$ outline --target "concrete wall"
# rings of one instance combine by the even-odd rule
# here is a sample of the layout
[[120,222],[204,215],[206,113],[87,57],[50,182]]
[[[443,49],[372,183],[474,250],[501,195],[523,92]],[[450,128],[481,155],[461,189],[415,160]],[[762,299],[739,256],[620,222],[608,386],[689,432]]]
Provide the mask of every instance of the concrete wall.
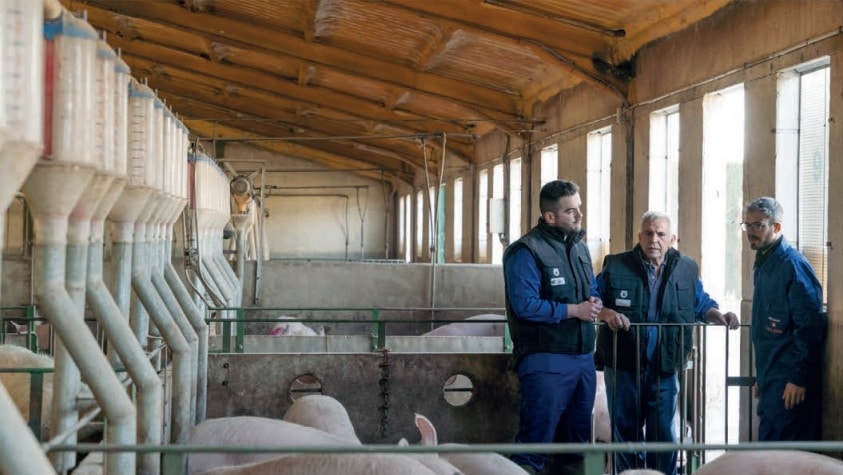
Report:
[[[265,223],[271,258],[381,259],[395,257],[385,255],[386,230],[392,225],[388,220],[384,193],[390,194],[391,185],[350,173],[332,171],[308,161],[285,157],[272,156],[273,165],[265,174],[267,185],[278,187],[264,192],[264,209],[267,216]],[[226,146],[224,158],[237,170],[257,170],[263,161],[269,160],[271,153],[234,143]],[[261,184],[258,179],[252,181],[257,185]]]
[[[500,266],[461,264],[435,265],[435,275],[431,275],[432,266],[427,264],[382,263],[372,262],[287,261],[264,261],[259,295],[261,307],[312,307],[335,308],[390,307],[447,307],[451,308],[486,307],[502,308],[504,304],[503,287],[503,273]],[[247,279],[244,291],[244,302],[251,302],[255,292],[254,279]],[[247,275],[254,276],[254,262],[247,266]],[[431,301],[431,288],[436,289]]]

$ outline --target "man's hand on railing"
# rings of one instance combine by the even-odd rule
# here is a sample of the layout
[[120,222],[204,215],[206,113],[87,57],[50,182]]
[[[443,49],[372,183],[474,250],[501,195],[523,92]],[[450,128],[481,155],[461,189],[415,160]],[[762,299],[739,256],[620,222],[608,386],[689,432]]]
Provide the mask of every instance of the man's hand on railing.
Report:
[[718,308],[710,308],[707,313],[706,316],[709,323],[727,326],[730,330],[734,330],[740,327],[740,319],[732,312],[721,313]]
[[619,329],[628,330],[630,326],[630,322],[627,316],[605,307],[599,312],[598,319],[606,323],[610,330],[615,331]]

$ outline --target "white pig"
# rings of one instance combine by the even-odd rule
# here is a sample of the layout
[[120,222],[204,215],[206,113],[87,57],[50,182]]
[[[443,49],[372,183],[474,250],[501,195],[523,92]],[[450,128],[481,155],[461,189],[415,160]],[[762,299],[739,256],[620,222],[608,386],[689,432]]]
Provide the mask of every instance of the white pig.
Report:
[[[458,453],[454,452],[444,452],[439,455],[467,475],[529,475],[526,471],[518,465],[500,454],[488,452],[462,452]],[[458,444],[445,443],[440,445],[444,447],[462,445]]]
[[[14,345],[0,345],[0,368],[53,368],[54,362],[48,355],[35,354],[26,348]],[[12,373],[0,372],[0,381],[6,389],[25,420],[29,420],[30,402],[30,383],[31,375],[27,373]],[[52,400],[53,380],[52,373],[46,373],[43,378],[42,395],[42,411],[41,415],[42,427],[42,434],[46,436],[49,432],[50,409]]]
[[467,323],[460,322],[443,325],[421,335],[423,336],[489,336],[491,337],[504,335],[504,325],[506,325],[506,318],[504,315],[490,314],[482,314],[466,318],[467,321],[474,320],[497,320],[493,322]]
[[[526,471],[515,463],[502,455],[490,452],[475,452],[467,453],[446,452],[439,454],[440,458],[466,475],[527,475]],[[432,446],[439,444],[439,437],[433,424],[428,418],[420,414],[416,414],[415,421],[421,435],[421,445]],[[456,444],[444,444],[448,445],[458,445]]]
[[702,466],[695,474],[700,475],[729,475],[733,474],[748,475],[768,475],[791,474],[814,475],[838,475],[843,474],[843,461],[827,456],[810,452],[791,450],[758,450],[756,451],[731,451]]
[[[354,445],[352,442],[316,429],[286,421],[260,417],[246,416],[238,416],[212,419],[208,419],[194,426],[191,432],[189,443],[204,446],[280,446],[323,445],[327,446]],[[279,454],[267,453],[190,453],[188,457],[188,475],[200,475],[213,468],[247,464],[278,458]]]
[[339,401],[332,397],[325,395],[308,395],[296,399],[284,415],[284,420],[290,422],[318,429],[357,444],[361,443],[356,434],[347,411]]
[[[324,326],[320,326],[318,330],[314,330],[301,322],[278,322],[269,330],[269,335],[276,336],[321,336],[325,335]],[[279,319],[292,319],[296,317],[284,316],[280,316]]]
[[397,454],[306,454],[304,455],[292,455],[247,465],[219,468],[204,472],[203,475],[355,475],[437,475],[413,458]]

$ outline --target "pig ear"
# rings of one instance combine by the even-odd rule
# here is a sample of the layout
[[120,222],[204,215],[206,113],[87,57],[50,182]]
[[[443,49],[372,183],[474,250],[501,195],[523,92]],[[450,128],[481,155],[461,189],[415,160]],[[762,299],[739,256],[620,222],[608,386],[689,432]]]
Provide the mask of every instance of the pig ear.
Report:
[[431,421],[423,415],[415,414],[415,423],[421,434],[421,445],[426,446],[434,446],[438,444],[436,430]]
[[407,439],[402,437],[398,442],[398,446],[405,447],[409,446]]

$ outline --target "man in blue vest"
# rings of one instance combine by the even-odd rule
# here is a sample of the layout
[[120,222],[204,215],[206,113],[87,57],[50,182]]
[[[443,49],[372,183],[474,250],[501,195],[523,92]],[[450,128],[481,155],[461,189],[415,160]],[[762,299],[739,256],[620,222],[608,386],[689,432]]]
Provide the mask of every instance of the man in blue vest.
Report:
[[745,209],[743,226],[751,248],[756,251],[753,275],[754,281],[751,334],[754,347],[757,383],[753,390],[759,401],[757,407],[759,418],[758,438],[762,441],[805,440],[821,440],[823,350],[827,329],[827,316],[823,310],[823,295],[821,286],[811,266],[803,255],[789,245],[782,233],[783,209],[774,198],[762,197],[751,202]]
[[[603,306],[597,296],[591,258],[583,240],[581,201],[577,185],[569,181],[555,180],[544,185],[540,192],[540,217],[537,226],[507,248],[503,258],[507,319],[514,346],[511,366],[517,373],[520,383],[520,427],[514,443],[587,443],[591,437],[591,417],[594,402],[596,379],[593,355],[595,340],[595,318]],[[554,475],[582,474],[584,469],[583,454],[561,454],[548,458],[547,454],[515,454],[510,458],[530,473],[541,472]]]
[[[606,323],[599,329],[596,356],[598,366],[603,365],[614,442],[677,442],[674,423],[677,406],[679,384],[677,373],[684,370],[692,344],[693,328],[690,324],[704,321],[725,325],[732,329],[739,328],[739,319],[733,312],[720,313],[717,303],[703,290],[697,263],[672,247],[677,237],[671,232],[671,220],[666,214],[652,211],[643,215],[637,245],[631,250],[606,257],[602,270],[597,278],[599,292],[605,305],[598,318]],[[677,471],[677,452],[617,453],[614,460],[618,471],[639,468],[656,469],[668,475],[675,475]],[[629,324],[660,323],[654,327]]]

